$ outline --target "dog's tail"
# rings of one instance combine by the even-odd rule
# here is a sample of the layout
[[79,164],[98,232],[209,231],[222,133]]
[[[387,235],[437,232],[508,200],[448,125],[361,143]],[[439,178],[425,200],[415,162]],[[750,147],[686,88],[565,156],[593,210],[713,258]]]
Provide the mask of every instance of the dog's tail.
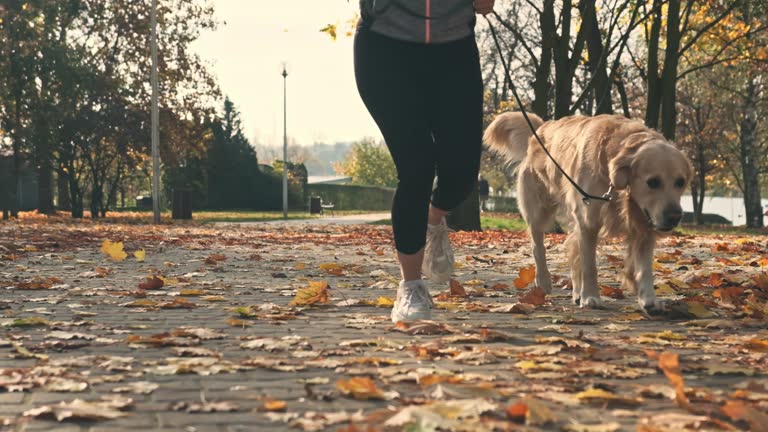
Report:
[[[486,128],[483,139],[489,149],[505,158],[508,163],[513,164],[519,163],[526,157],[528,146],[529,138],[534,135],[521,112],[507,112],[496,117],[490,125]],[[540,117],[532,113],[528,113],[528,117],[536,130],[544,123]]]

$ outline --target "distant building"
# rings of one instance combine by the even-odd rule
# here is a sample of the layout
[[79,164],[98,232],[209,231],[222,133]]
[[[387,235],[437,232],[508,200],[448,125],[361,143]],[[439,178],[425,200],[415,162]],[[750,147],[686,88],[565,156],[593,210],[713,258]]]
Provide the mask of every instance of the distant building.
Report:
[[307,184],[311,185],[316,184],[335,184],[337,185],[350,184],[353,178],[346,176],[308,176]]

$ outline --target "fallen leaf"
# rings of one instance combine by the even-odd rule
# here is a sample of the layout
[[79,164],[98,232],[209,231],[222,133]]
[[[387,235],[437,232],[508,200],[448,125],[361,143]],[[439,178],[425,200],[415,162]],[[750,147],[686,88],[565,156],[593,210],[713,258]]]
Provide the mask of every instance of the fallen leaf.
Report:
[[108,256],[113,261],[117,262],[122,261],[126,259],[128,255],[123,250],[124,246],[122,242],[114,242],[114,243],[107,239],[105,239],[101,247],[101,252]]
[[156,383],[145,381],[140,381],[138,382],[133,382],[123,386],[117,387],[112,389],[112,392],[117,393],[149,394],[150,394],[160,386]]
[[336,388],[343,394],[357,400],[369,400],[373,399],[382,400],[389,400],[393,398],[392,394],[388,394],[377,388],[374,382],[369,377],[354,377],[347,380],[339,379],[336,383]]
[[728,417],[735,421],[743,421],[749,424],[752,431],[756,431],[763,430],[768,424],[768,415],[759,411],[752,406],[742,401],[735,401],[729,400],[721,409]]
[[134,252],[134,256],[137,262],[144,262],[145,260],[146,254],[145,250],[142,249]]
[[61,402],[56,405],[49,405],[25,411],[23,415],[27,417],[53,416],[59,421],[70,419],[75,420],[83,419],[88,420],[106,420],[124,417],[128,415],[111,407],[109,402],[103,401],[91,402],[78,399],[68,402]]
[[506,412],[508,418],[513,421],[520,423],[524,423],[528,412],[528,407],[525,403],[521,402],[517,402],[507,407]]
[[464,297],[468,297],[468,295],[466,291],[461,284],[461,283],[454,279],[450,279],[450,296]]
[[529,285],[535,279],[536,271],[535,265],[531,265],[531,266],[523,268],[519,270],[518,277],[514,280],[514,284],[517,289],[522,289]]
[[164,285],[164,280],[156,276],[148,276],[143,282],[139,283],[138,288],[146,290],[156,290],[161,289]]
[[546,295],[543,290],[539,287],[535,287],[527,292],[527,293],[520,298],[520,302],[528,304],[535,306],[543,305],[546,301]]
[[239,410],[239,406],[232,402],[213,402],[191,403],[190,403],[184,401],[173,404],[171,408],[175,411],[184,411],[190,413],[202,413],[225,412],[235,412]]
[[686,408],[690,406],[689,400],[685,394],[685,387],[684,380],[680,372],[679,359],[678,354],[666,351],[659,354],[659,367],[664,373],[674,388],[676,393],[676,400],[681,407]]
[[270,399],[266,399],[263,404],[263,409],[272,412],[276,412],[285,411],[287,406],[286,402],[282,400]]
[[289,304],[289,306],[303,306],[317,304],[326,304],[330,302],[328,290],[329,287],[327,282],[310,281],[309,286],[298,291],[294,299]]

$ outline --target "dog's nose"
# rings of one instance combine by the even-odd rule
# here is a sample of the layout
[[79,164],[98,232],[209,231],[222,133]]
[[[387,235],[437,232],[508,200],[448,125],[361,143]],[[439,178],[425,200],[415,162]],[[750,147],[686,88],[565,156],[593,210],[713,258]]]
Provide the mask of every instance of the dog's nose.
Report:
[[682,209],[679,205],[674,205],[676,206],[671,206],[664,210],[664,219],[665,225],[669,227],[673,227],[677,226],[680,222],[682,218],[683,214]]

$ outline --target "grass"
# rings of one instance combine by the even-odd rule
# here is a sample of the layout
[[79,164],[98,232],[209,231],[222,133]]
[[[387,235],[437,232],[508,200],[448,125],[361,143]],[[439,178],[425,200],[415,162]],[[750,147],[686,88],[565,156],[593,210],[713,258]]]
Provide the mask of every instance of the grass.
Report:
[[[188,224],[222,222],[263,222],[283,219],[283,211],[275,211],[229,210],[225,211],[216,210],[193,211],[193,220],[173,220],[170,210],[161,213],[161,223]],[[106,217],[95,220],[90,219],[90,211],[85,211],[83,222],[94,222],[140,224],[150,224],[152,220],[152,210],[121,209],[107,212]],[[72,220],[69,213],[60,211],[54,216],[41,215],[36,212],[20,212],[20,219],[33,220],[58,220],[65,221]],[[305,211],[288,211],[288,220],[320,218],[328,215],[311,215]],[[368,211],[352,210],[347,211],[341,210],[332,212],[334,216],[372,213]]]
[[[518,214],[506,213],[483,213],[481,216],[481,227],[484,229],[499,230],[522,231],[526,229],[527,225],[523,219]],[[384,220],[378,221],[370,223],[373,225],[391,225],[391,219]]]

